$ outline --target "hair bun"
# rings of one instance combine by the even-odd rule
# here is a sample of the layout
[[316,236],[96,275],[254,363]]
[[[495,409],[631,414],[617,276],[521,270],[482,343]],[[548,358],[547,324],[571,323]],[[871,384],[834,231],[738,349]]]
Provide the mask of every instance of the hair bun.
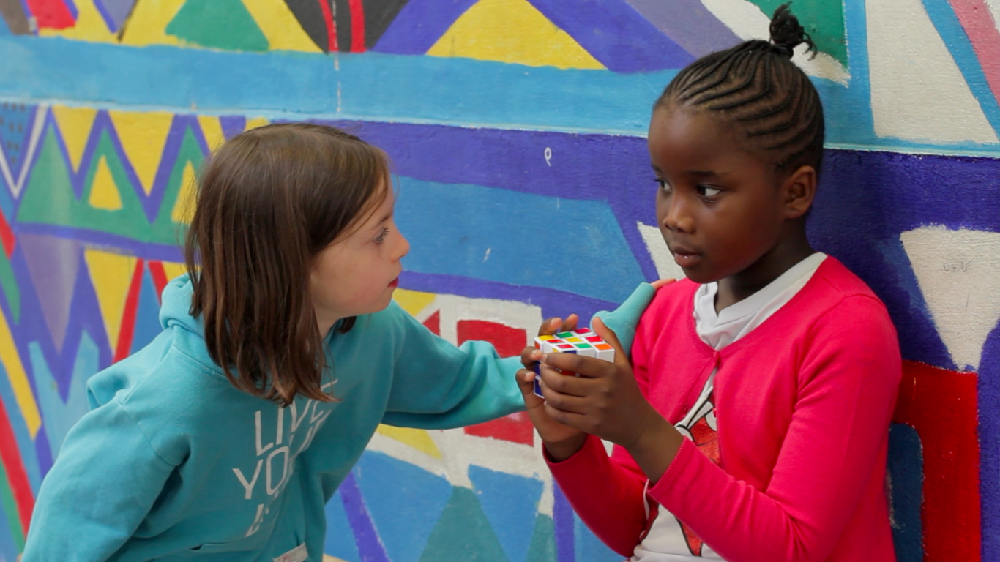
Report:
[[769,26],[770,41],[775,52],[791,58],[797,46],[804,43],[808,46],[807,52],[816,53],[816,48],[810,36],[789,9],[791,1],[778,7],[775,11]]

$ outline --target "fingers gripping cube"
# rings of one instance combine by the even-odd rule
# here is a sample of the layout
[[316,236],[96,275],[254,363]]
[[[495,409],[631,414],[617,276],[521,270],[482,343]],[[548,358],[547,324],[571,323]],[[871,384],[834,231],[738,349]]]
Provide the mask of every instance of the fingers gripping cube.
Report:
[[[590,329],[584,328],[571,331],[562,332],[552,335],[539,336],[534,339],[534,347],[546,354],[553,353],[572,353],[588,357],[593,357],[610,362],[614,360],[614,348],[606,342]],[[542,397],[540,385],[540,367],[537,361],[534,366],[535,375],[534,392],[537,396]]]

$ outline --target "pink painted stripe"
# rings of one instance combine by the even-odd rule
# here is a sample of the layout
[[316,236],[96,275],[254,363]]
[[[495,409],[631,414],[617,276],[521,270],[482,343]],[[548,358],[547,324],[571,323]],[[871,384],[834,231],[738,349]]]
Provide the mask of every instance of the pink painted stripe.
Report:
[[949,0],[962,26],[970,40],[980,63],[987,81],[996,99],[1000,104],[1000,28],[1000,22],[993,23],[990,12],[984,0]]

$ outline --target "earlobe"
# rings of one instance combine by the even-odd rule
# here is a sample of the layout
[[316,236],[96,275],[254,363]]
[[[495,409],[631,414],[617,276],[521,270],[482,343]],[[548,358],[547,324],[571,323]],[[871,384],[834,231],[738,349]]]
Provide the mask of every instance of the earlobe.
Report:
[[784,182],[785,208],[787,218],[798,218],[802,216],[809,210],[815,197],[817,185],[817,177],[815,169],[811,166],[804,165],[792,172]]

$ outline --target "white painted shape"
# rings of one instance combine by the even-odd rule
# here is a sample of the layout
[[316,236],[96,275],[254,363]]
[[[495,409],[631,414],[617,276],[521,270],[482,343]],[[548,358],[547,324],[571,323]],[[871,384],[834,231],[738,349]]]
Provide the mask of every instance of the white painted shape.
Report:
[[[756,5],[746,0],[702,0],[703,5],[718,19],[729,28],[742,40],[767,40],[769,36],[770,16],[766,14]],[[805,55],[805,46],[801,45],[796,50],[792,60],[809,75],[834,81],[847,86],[851,74],[839,61],[825,53],[820,53],[814,58]]]
[[28,139],[28,144],[23,155],[23,160],[21,170],[18,178],[14,178],[4,154],[0,151],[0,173],[10,188],[15,199],[19,198],[24,183],[34,158],[34,153],[36,149],[45,125],[45,116],[49,108],[48,104],[41,104],[36,107],[35,112],[33,127]]
[[996,28],[1000,29],[1000,0],[985,0],[985,2],[989,11],[992,16],[993,23]]
[[943,226],[920,227],[899,236],[907,254],[925,301],[932,315],[940,336],[958,367],[978,369],[983,346],[988,335],[1000,319],[1000,233],[965,230],[949,230]]
[[920,142],[960,142],[995,143],[1000,142],[943,41],[935,29],[920,0],[866,0],[868,48],[871,86],[871,99],[875,133],[881,137],[891,137]]
[[457,323],[462,320],[477,320],[495,322],[514,328],[526,330],[525,346],[530,345],[531,340],[543,321],[540,307],[520,302],[494,299],[477,299],[445,294],[439,294],[434,302],[440,312],[441,337],[453,344],[457,344]]
[[679,280],[685,277],[683,270],[677,265],[664,241],[661,233],[657,227],[644,224],[641,222],[637,222],[637,227],[641,235],[656,269],[659,279],[671,278]]

